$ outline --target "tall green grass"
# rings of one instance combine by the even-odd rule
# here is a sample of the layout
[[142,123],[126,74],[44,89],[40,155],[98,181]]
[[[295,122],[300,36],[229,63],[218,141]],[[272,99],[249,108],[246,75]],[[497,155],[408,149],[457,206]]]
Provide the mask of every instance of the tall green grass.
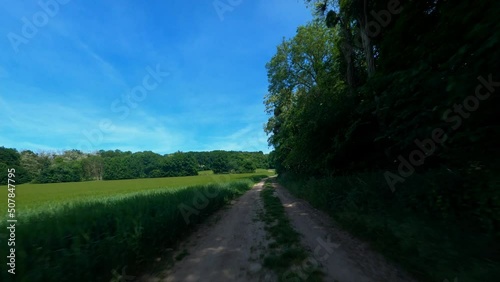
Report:
[[[49,209],[63,204],[70,204],[76,201],[83,201],[105,197],[141,192],[167,187],[171,188],[214,183],[225,183],[237,180],[248,179],[254,177],[259,177],[264,175],[269,176],[274,173],[263,169],[258,169],[255,173],[214,175],[212,171],[205,171],[197,176],[153,178],[101,181],[74,182],[64,183],[36,184],[23,184],[16,187],[16,205],[18,214],[22,214],[33,209]],[[0,201],[7,200],[7,186],[0,186]],[[6,215],[7,204],[0,204],[0,216]]]
[[500,243],[496,235],[486,231],[487,225],[479,220],[474,221],[472,213],[465,211],[465,207],[475,205],[473,195],[469,194],[471,200],[462,202],[463,209],[457,208],[458,201],[453,198],[461,186],[461,179],[444,170],[436,170],[421,174],[414,174],[399,185],[393,194],[385,181],[383,172],[377,172],[335,177],[303,179],[289,175],[280,177],[279,181],[296,196],[306,199],[314,206],[329,213],[341,226],[355,235],[371,243],[373,247],[423,281],[453,281],[455,277],[460,281],[477,282],[497,281],[500,276]]
[[[18,217],[16,232],[16,279],[6,272],[6,255],[2,255],[0,262],[3,270],[0,276],[2,281],[110,281],[117,272],[120,276],[123,268],[127,266],[127,275],[132,275],[148,260],[159,256],[165,248],[174,246],[178,241],[188,234],[194,225],[201,222],[209,215],[251,187],[253,181],[247,179],[225,183],[201,185],[184,188],[159,189],[97,198],[54,206],[50,209],[34,209]],[[198,212],[190,215],[187,223],[179,207],[180,203],[192,207]],[[205,195],[206,203],[201,207],[193,204],[200,195]],[[4,236],[0,243],[1,249],[8,249]],[[5,235],[6,226],[3,221],[0,228]]]

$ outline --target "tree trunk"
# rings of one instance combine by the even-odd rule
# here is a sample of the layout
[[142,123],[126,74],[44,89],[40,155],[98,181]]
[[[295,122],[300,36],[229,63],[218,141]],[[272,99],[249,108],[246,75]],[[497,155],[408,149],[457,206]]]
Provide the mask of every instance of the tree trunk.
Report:
[[344,56],[345,61],[347,65],[346,76],[347,83],[350,88],[352,94],[356,86],[355,78],[354,59],[354,52],[351,37],[352,39],[351,33],[348,26],[341,20],[341,30],[344,37],[344,41],[341,45],[341,49]]
[[373,51],[373,47],[371,43],[371,40],[366,31],[366,25],[361,25],[361,22],[360,24],[360,33],[362,41],[362,43],[365,55],[365,58],[367,66],[367,71],[368,77],[372,77],[375,72],[375,65]]
[[372,77],[375,72],[375,67],[373,51],[373,47],[371,43],[371,39],[368,34],[368,29],[367,0],[364,0],[363,5],[361,12],[358,16],[358,20],[360,32],[360,35],[364,51],[367,68],[368,77]]

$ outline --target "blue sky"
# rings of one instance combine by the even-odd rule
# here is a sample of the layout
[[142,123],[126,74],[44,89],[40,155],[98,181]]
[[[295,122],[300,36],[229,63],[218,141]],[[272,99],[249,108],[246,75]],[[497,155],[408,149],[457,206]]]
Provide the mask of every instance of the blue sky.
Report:
[[264,111],[263,99],[268,87],[265,65],[275,53],[276,47],[283,39],[293,37],[298,26],[307,23],[312,17],[303,0],[270,0],[240,1],[236,0],[168,1],[123,1],[41,0],[48,5],[43,7],[36,1],[4,0],[0,14],[0,130],[0,146],[37,151],[77,149],[84,151],[115,149],[135,151],[149,150],[160,153],[169,153],[177,151],[237,150],[270,152],[263,126],[268,117]]

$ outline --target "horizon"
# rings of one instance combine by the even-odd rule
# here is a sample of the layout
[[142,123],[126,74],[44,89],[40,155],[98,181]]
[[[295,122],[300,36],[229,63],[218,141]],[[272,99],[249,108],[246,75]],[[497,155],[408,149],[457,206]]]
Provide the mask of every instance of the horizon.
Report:
[[26,151],[30,151],[36,154],[54,154],[58,155],[62,154],[67,151],[72,151],[76,150],[83,154],[94,155],[102,151],[114,151],[112,152],[119,151],[125,153],[129,152],[132,153],[151,152],[162,156],[167,155],[171,155],[177,153],[193,153],[216,152],[220,151],[223,152],[231,152],[252,153],[258,153],[262,152],[263,154],[267,155],[271,152],[257,151],[233,150],[223,150],[215,149],[217,150],[195,151],[182,151],[178,150],[173,152],[161,153],[154,151],[150,150],[134,151],[125,151],[118,149],[113,149],[99,150],[88,152],[81,151],[77,149],[59,150],[52,151],[48,150],[41,150],[35,151],[28,149],[20,149],[12,147],[7,147],[2,145],[0,148],[11,149],[16,150],[19,154]]

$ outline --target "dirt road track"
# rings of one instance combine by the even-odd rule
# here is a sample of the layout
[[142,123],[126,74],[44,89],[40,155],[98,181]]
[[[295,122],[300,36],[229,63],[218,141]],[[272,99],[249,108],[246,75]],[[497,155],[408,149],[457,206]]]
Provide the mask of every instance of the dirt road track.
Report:
[[238,199],[234,201],[230,207],[217,213],[210,218],[205,226],[203,226],[187,240],[189,243],[183,247],[190,253],[181,261],[176,263],[172,269],[166,271],[162,277],[143,277],[140,281],[185,281],[189,282],[200,281],[212,281],[216,282],[235,281],[276,281],[274,274],[261,266],[259,257],[266,247],[264,224],[258,220],[257,214],[262,208],[259,194],[263,187],[263,180]]
[[[263,188],[263,181],[255,185],[252,189],[236,200],[227,208],[210,217],[198,230],[187,239],[179,249],[187,249],[188,255],[169,269],[160,274],[144,275],[138,281],[185,281],[189,282],[202,281],[212,281],[216,282],[235,281],[249,282],[254,281],[279,281],[278,277],[273,272],[261,267],[262,257],[266,251],[267,244],[264,224],[259,220],[258,213],[262,211],[263,207],[260,197],[260,192]],[[368,245],[355,239],[347,233],[334,226],[330,218],[325,214],[311,207],[307,202],[295,198],[281,186],[275,184],[276,194],[282,202],[294,228],[303,236],[302,241],[305,248],[310,251],[310,258],[318,263],[325,274],[325,281],[350,282],[402,282],[410,282],[414,281],[397,268],[389,263],[380,255],[370,250]],[[327,252],[324,248],[325,242],[330,246]],[[323,246],[323,251],[319,254],[319,246]],[[307,271],[302,274],[302,277],[307,277]]]
[[[293,197],[286,189],[279,185],[274,184],[277,196],[279,197],[295,230],[302,234],[302,244],[323,267],[323,271],[325,274],[325,281],[354,282],[413,282],[415,281],[402,271],[396,267],[387,262],[385,258],[371,250],[367,244],[354,238],[346,232],[336,227],[330,217],[324,213],[313,208],[310,204],[303,200]],[[325,251],[321,253],[321,256],[314,256],[315,250],[321,247],[321,242],[330,244],[333,251],[329,253]]]

